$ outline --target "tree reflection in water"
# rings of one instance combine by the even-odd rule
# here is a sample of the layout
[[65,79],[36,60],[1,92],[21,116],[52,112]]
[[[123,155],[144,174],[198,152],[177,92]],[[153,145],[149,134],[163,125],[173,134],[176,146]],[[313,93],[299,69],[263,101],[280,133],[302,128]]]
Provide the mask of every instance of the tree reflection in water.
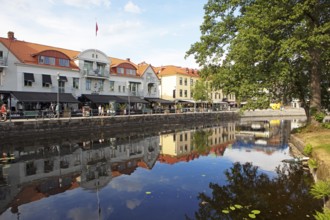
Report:
[[205,130],[199,129],[201,130],[196,130],[193,135],[193,143],[195,147],[196,145],[196,149],[199,154],[204,154],[204,153],[209,151],[210,147],[209,142],[209,138],[212,134],[212,130]]
[[[293,164],[286,164],[276,169],[277,177],[271,178],[258,171],[258,167],[254,166],[250,163],[243,164],[235,163],[230,169],[225,171],[228,184],[221,186],[216,183],[210,183],[209,186],[213,192],[211,197],[201,192],[198,197],[199,201],[199,209],[195,214],[195,219],[250,219],[256,217],[256,219],[284,219],[288,220],[305,219],[313,219],[313,215],[316,210],[322,211],[322,201],[314,199],[309,192],[309,188],[313,180],[308,172],[305,171],[301,166]],[[257,213],[260,211],[260,214],[253,215],[253,211]]]

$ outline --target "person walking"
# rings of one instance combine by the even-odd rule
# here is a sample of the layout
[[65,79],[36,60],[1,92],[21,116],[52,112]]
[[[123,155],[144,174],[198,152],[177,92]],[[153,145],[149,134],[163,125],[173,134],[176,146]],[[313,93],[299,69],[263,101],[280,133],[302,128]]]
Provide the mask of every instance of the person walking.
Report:
[[102,112],[102,108],[100,104],[98,107],[98,115],[100,116]]
[[0,111],[0,115],[1,117],[0,118],[4,120],[2,121],[6,121],[7,119],[7,108],[5,103],[3,104],[2,105]]

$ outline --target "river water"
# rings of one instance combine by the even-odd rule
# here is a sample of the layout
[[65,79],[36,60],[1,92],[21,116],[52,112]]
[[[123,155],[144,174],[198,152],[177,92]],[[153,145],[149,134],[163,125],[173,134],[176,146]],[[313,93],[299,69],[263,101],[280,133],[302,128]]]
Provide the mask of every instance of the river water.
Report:
[[173,131],[166,131],[151,135],[142,133],[133,135],[129,134],[118,137],[103,134],[83,135],[79,140],[59,137],[44,141],[21,140],[22,145],[2,146],[2,157],[0,173],[0,219],[22,219],[26,220],[45,219],[77,219],[158,219],[253,219],[313,219],[314,210],[322,211],[322,201],[313,199],[308,192],[313,181],[311,176],[302,165],[285,163],[281,160],[292,158],[288,144],[288,138],[292,129],[301,125],[299,120],[266,120],[252,121],[228,122],[212,127],[197,127],[193,129]]

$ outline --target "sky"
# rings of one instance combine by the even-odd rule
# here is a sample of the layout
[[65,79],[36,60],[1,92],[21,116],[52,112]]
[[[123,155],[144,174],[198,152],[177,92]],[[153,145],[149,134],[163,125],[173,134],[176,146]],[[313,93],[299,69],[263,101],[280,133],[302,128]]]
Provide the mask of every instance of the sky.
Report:
[[[204,11],[203,7],[208,0],[28,0],[0,0],[1,9],[0,18],[0,37],[7,37],[7,31],[14,31],[16,39],[41,44],[74,50],[81,51],[88,49],[97,49],[112,57],[123,59],[130,58],[132,62],[137,64],[143,61],[154,66],[171,65],[192,68],[199,68],[192,55],[185,60],[185,54],[195,42],[199,41],[201,35],[200,26],[203,21]],[[98,27],[96,36],[96,22]]]

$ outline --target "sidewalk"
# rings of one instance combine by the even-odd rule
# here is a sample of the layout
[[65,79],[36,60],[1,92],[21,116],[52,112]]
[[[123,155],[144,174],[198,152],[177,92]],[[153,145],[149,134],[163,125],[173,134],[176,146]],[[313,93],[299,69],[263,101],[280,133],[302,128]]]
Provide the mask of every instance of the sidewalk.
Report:
[[258,109],[254,110],[250,110],[244,111],[241,117],[269,117],[288,116],[302,116],[307,117],[303,108],[286,108],[282,110],[276,110],[270,109],[260,110]]

